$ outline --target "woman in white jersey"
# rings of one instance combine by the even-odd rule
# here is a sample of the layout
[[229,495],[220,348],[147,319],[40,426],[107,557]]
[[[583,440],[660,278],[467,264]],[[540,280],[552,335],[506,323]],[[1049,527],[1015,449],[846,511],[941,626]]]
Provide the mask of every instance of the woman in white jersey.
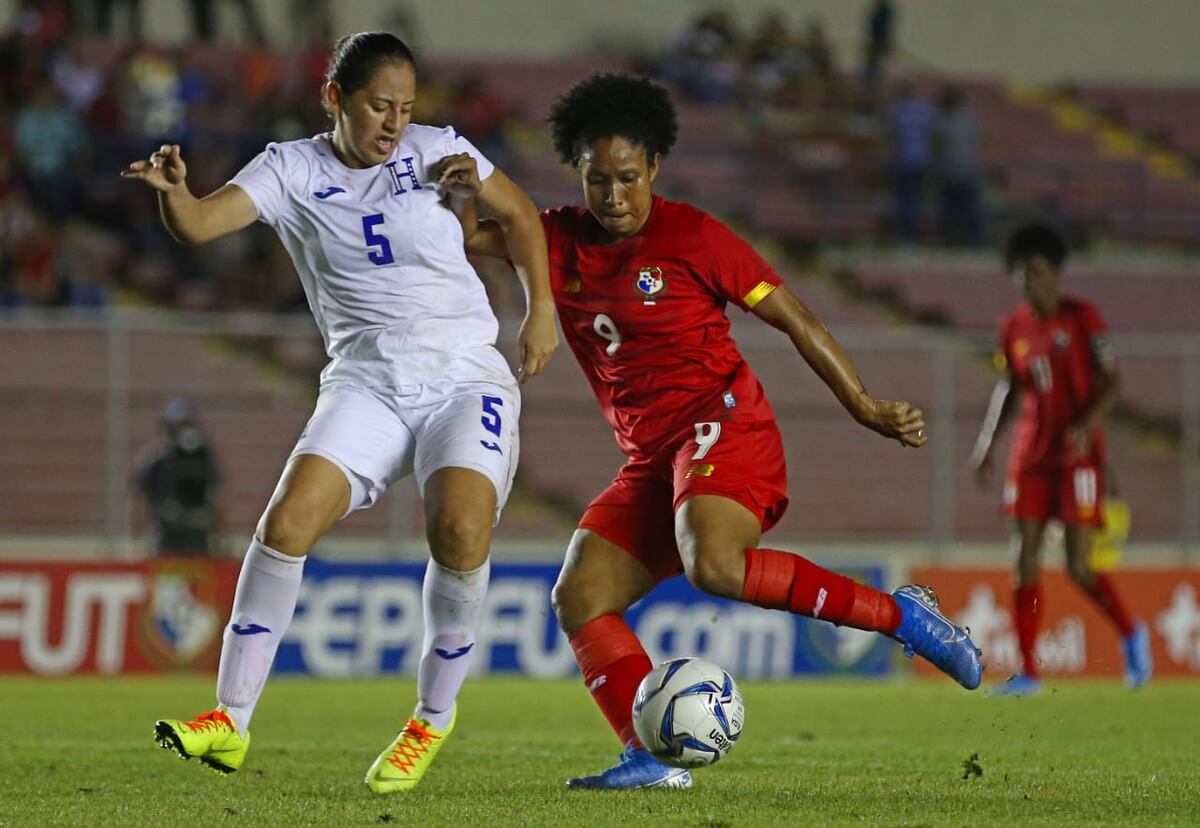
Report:
[[346,36],[337,44],[322,93],[333,131],[308,139],[272,144],[223,187],[199,200],[189,191],[179,146],[166,146],[122,173],[157,190],[163,222],[178,241],[197,245],[261,221],[275,229],[295,264],[331,360],[323,372],[316,410],[291,454],[245,556],[221,655],[215,710],[190,721],[159,720],[154,731],[160,744],[226,773],[241,767],[249,744],[248,724],[294,610],[306,553],[319,538],[350,511],[371,506],[392,481],[414,473],[424,501],[431,556],[423,587],[425,632],[415,711],[399,735],[371,766],[365,782],[376,793],[408,790],[419,781],[455,723],[455,699],[471,660],[479,609],[487,585],[490,530],[509,492],[517,462],[519,395],[512,373],[494,346],[498,327],[481,284],[465,257],[461,226],[453,210],[480,185],[479,199],[501,222],[527,295],[528,312],[519,336],[523,378],[540,372],[558,345],[542,224],[530,200],[455,130],[409,124],[417,86],[413,55],[401,40],[385,32]]

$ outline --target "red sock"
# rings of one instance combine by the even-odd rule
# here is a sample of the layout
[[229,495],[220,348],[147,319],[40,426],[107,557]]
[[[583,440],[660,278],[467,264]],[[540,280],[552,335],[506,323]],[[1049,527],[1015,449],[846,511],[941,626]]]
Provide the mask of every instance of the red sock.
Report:
[[1135,632],[1133,620],[1126,606],[1117,593],[1111,578],[1106,574],[1097,573],[1094,577],[1094,586],[1087,592],[1100,609],[1112,620],[1119,630],[1122,637],[1129,637]]
[[637,739],[632,724],[632,704],[638,685],[652,668],[651,661],[634,633],[619,615],[611,614],[594,618],[568,637],[585,683],[594,700],[622,742],[626,744]]
[[741,600],[761,607],[785,610],[842,625],[892,635],[898,627],[901,617],[899,608],[892,596],[816,565],[800,556],[774,549],[746,549],[745,578]]
[[1024,674],[1036,678],[1040,675],[1035,652],[1042,598],[1040,583],[1032,585],[1018,586],[1015,591],[1016,621],[1019,648],[1022,660]]

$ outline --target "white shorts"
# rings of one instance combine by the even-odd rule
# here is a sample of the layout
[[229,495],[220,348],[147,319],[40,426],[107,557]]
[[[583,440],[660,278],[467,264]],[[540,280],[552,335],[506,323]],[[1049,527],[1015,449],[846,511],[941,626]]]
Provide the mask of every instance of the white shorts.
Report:
[[422,496],[429,476],[440,468],[455,467],[476,470],[492,481],[497,493],[496,520],[509,495],[518,462],[520,397],[516,387],[483,381],[436,383],[411,387],[413,392],[386,395],[358,386],[335,384],[322,388],[313,414],[290,456],[309,454],[321,456],[341,468],[351,485],[350,512],[371,507],[382,495],[390,483],[414,473]]

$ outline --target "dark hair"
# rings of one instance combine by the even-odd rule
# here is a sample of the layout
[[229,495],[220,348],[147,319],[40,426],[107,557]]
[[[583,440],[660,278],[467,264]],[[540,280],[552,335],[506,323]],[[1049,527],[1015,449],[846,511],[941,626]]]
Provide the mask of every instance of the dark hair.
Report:
[[350,95],[366,86],[372,76],[381,65],[392,63],[407,63],[415,69],[416,65],[413,53],[401,39],[388,32],[376,31],[372,32],[361,32],[344,36],[336,43],[326,76],[326,81],[338,83],[344,95]]
[[1009,236],[1004,253],[1006,267],[1010,272],[1021,263],[1033,256],[1042,256],[1056,269],[1061,269],[1068,257],[1068,250],[1062,235],[1053,227],[1042,224],[1027,224],[1018,228]]
[[678,133],[676,113],[668,92],[664,87],[646,78],[626,74],[596,73],[577,84],[553,103],[548,119],[552,127],[554,147],[562,163],[577,166],[581,156],[591,142],[600,138],[621,136],[645,149],[648,160],[652,161],[655,154],[666,155],[674,144]]

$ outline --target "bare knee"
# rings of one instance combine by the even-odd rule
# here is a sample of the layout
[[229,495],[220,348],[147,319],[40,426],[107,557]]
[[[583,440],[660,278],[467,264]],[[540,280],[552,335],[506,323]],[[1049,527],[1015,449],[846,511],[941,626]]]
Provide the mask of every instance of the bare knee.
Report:
[[690,582],[703,592],[714,596],[735,599],[741,596],[744,584],[745,556],[744,550],[740,550],[700,547],[683,556],[685,572]]
[[276,551],[297,557],[305,555],[316,541],[345,514],[349,507],[350,486],[345,474],[339,467],[324,458],[312,455],[300,455],[289,460],[266,509],[258,522],[256,534],[260,541]]
[[1094,579],[1094,574],[1088,561],[1086,555],[1080,554],[1068,556],[1067,567],[1070,578],[1078,585],[1086,589],[1092,586]]
[[1018,556],[1017,567],[1018,583],[1022,586],[1030,586],[1036,584],[1039,580],[1039,557],[1036,553],[1032,554],[1026,554],[1023,552]]
[[470,571],[482,566],[487,559],[491,536],[491,524],[489,519],[473,514],[438,512],[427,523],[426,533],[434,560],[442,566],[459,571]]
[[1042,539],[1044,527],[1038,524],[1018,522],[1018,531],[1014,534],[1013,541],[1017,551],[1016,569],[1018,586],[1032,586],[1038,583],[1040,576],[1040,559]]
[[564,570],[560,575],[551,592],[551,602],[560,626],[564,632],[571,634],[595,618],[614,612],[622,612],[624,608],[615,608],[613,599],[594,587],[590,588],[578,578]]
[[321,528],[314,520],[311,511],[294,500],[284,499],[269,506],[260,519],[255,533],[261,543],[281,553],[297,557],[306,555],[321,533]]
[[622,615],[633,602],[629,590],[610,580],[589,576],[587,572],[567,566],[562,570],[551,592],[551,603],[561,628],[568,634],[573,633],[595,618],[611,614]]

